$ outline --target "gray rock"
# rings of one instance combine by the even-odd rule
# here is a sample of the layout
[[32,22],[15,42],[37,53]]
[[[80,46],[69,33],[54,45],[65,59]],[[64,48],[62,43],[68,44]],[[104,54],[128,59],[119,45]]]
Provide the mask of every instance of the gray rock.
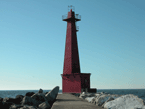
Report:
[[96,97],[92,99],[91,103],[92,103],[98,106],[102,106],[106,101],[110,99],[111,101],[110,97],[112,97],[114,99],[118,97],[119,97],[119,95],[115,95],[103,94],[99,94],[98,96],[94,96]]
[[96,97],[86,97],[85,100],[88,100],[86,101],[90,102]]
[[21,104],[23,105],[27,105],[38,106],[39,105],[37,101],[34,99],[28,96],[25,96],[22,101]]
[[33,95],[34,94],[36,93],[32,92],[27,92],[25,96],[29,96],[29,97]]
[[7,97],[3,99],[3,102],[10,102],[15,103],[17,101],[13,98],[9,98]]
[[13,101],[13,98],[11,98],[5,97],[4,99],[3,97],[3,102],[6,102],[12,99]]
[[4,101],[2,100],[4,99],[0,97],[0,102]]
[[95,93],[86,93],[84,92],[80,94],[79,98],[85,99],[87,97],[94,97],[95,95]]
[[48,92],[43,93],[46,95]]
[[89,93],[88,95],[87,93],[88,97],[94,97],[95,95],[95,93]]
[[39,109],[37,107],[33,106],[24,105],[23,107],[17,109]]
[[80,94],[79,98],[85,99],[87,96],[88,95],[84,92]]
[[0,109],[9,109],[11,105],[14,105],[14,103],[10,102],[3,102],[3,108]]
[[16,98],[23,99],[24,96],[22,95],[18,95],[14,98],[18,99]]
[[95,94],[96,97],[100,96],[102,94],[97,94],[99,93]]
[[102,105],[103,109],[105,104],[106,103],[110,101],[114,100],[114,98],[113,97],[109,97],[107,101],[104,101],[106,102]]
[[101,92],[101,94],[105,94],[105,92]]
[[43,90],[40,88],[38,92],[39,93],[43,93]]
[[144,101],[140,98],[137,97],[137,96],[130,94],[126,94],[128,95],[124,95],[120,97],[115,99],[115,100],[110,101],[104,104],[104,108],[108,108],[113,109],[111,108],[116,109],[134,109],[141,108],[141,109],[145,108]]
[[73,93],[73,95],[79,97],[80,95],[80,93]]
[[14,104],[15,105],[11,105],[9,109],[17,109],[23,107],[22,105],[18,105]]
[[38,104],[42,104],[40,103],[47,101],[46,97],[45,99],[45,94],[41,93],[37,93],[33,95],[32,94],[31,98],[36,100],[38,103]]
[[44,102],[39,105],[39,109],[51,109],[51,105],[46,101]]
[[15,104],[20,104],[22,100],[24,97],[23,95],[17,95],[15,99]]
[[50,103],[54,102],[58,94],[59,90],[59,86],[57,86],[54,88],[49,92],[45,95],[46,100],[47,98],[48,103]]
[[3,102],[0,102],[0,109],[4,108],[3,107]]

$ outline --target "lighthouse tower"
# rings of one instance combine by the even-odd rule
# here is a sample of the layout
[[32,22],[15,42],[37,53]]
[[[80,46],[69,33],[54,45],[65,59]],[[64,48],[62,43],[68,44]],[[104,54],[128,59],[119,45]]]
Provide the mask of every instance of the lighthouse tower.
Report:
[[90,89],[90,73],[81,73],[80,67],[79,56],[77,40],[77,36],[76,32],[78,31],[78,27],[76,27],[76,22],[81,20],[81,16],[77,14],[75,14],[73,6],[68,6],[69,10],[67,15],[62,16],[63,21],[66,21],[67,23],[66,41],[65,46],[64,67],[63,65],[63,74],[61,74],[62,78],[62,92],[65,93],[80,93],[84,91],[87,92],[96,92],[96,89]]

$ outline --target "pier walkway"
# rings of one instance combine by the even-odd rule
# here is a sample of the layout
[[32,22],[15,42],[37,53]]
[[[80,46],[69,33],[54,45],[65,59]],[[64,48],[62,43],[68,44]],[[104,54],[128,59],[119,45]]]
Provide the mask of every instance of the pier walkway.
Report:
[[102,108],[90,103],[83,99],[77,97],[71,94],[58,94],[58,95],[55,102],[54,103],[51,109],[104,109]]

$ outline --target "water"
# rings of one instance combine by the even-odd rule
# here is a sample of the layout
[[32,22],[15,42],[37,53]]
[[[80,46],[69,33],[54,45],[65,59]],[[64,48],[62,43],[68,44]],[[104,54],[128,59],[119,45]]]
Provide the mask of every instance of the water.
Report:
[[[32,92],[36,93],[40,90],[0,90],[0,97],[4,98],[7,97],[14,98],[18,95],[23,95],[24,97],[27,92]],[[47,92],[51,91],[49,90],[43,90],[44,93]],[[59,94],[63,93],[62,92],[62,90],[59,90]]]
[[[97,92],[106,92],[110,94],[116,94],[120,95],[131,94],[138,96],[140,98],[144,99],[145,101],[145,89],[98,89]],[[37,90],[0,90],[0,97],[4,98],[7,97],[15,98],[17,94],[18,95],[23,95],[23,96],[28,92],[32,92],[36,93],[39,91]],[[49,90],[43,90],[44,93],[47,92],[51,91]],[[59,94],[63,93],[62,92],[62,90],[59,90]]]

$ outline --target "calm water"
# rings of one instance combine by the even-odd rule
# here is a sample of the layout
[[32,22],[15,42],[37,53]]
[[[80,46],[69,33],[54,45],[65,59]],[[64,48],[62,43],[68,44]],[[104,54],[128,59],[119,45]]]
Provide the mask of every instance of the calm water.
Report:
[[[15,98],[17,95],[24,95],[28,92],[32,92],[36,93],[39,91],[37,90],[0,90],[0,97],[4,98],[7,97]],[[47,92],[51,91],[49,90],[43,90],[44,93]],[[62,93],[62,90],[59,90],[59,93]]]
[[[140,98],[144,99],[145,101],[145,89],[98,89],[97,92],[106,92],[110,94],[118,94],[119,95],[132,94],[136,95]],[[4,98],[7,97],[15,98],[17,94],[18,95],[24,95],[28,92],[32,92],[36,93],[39,91],[37,90],[0,90],[0,97]],[[47,92],[51,91],[49,90],[43,90],[44,93]],[[63,93],[62,92],[62,90],[59,90],[59,94]]]

